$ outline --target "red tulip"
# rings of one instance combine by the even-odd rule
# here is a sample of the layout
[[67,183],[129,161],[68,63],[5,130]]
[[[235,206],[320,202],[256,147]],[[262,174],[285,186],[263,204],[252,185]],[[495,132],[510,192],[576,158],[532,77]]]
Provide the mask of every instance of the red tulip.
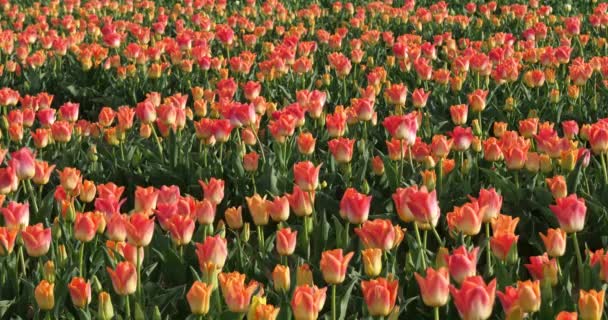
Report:
[[68,287],[72,302],[75,307],[81,308],[85,308],[91,301],[91,287],[90,283],[83,278],[79,277],[74,277],[68,285]]
[[560,225],[561,229],[568,233],[577,232],[583,230],[585,222],[586,210],[587,210],[584,199],[578,197],[574,194],[567,197],[556,199],[556,205],[550,205],[550,209],[555,215]]
[[177,214],[171,217],[167,223],[167,228],[170,232],[172,241],[178,246],[187,244],[191,241],[195,226],[195,222],[190,216]]
[[77,213],[75,219],[73,228],[74,232],[74,238],[82,242],[89,242],[95,237],[98,227],[92,213]]
[[304,191],[312,191],[317,189],[319,183],[318,179],[321,165],[315,167],[313,163],[309,161],[304,161],[294,164],[293,168],[295,183]]
[[421,228],[431,228],[431,225],[436,227],[440,214],[437,198],[436,191],[428,192],[425,185],[418,190],[412,190],[405,201],[408,208]]
[[151,241],[154,231],[154,218],[150,218],[143,213],[133,213],[128,220],[125,220],[125,225],[127,233],[127,238],[130,243],[138,247],[144,247],[148,246]]
[[13,229],[9,227],[0,227],[0,256],[5,256],[9,254],[13,251],[17,234],[19,229]]
[[2,213],[4,217],[4,222],[6,227],[10,229],[14,229],[19,230],[24,228],[29,225],[30,216],[29,207],[28,203],[21,204],[13,201],[8,204],[6,208],[2,208]]
[[557,266],[557,261],[554,259],[550,259],[546,253],[541,256],[530,256],[530,264],[523,265],[527,268],[533,279],[543,281],[548,281],[552,285],[556,285],[558,280],[557,275],[558,271]]
[[486,90],[477,89],[472,93],[468,95],[468,99],[469,105],[472,111],[477,113],[481,112],[485,109],[486,105],[486,99],[489,92]]
[[446,218],[449,228],[457,233],[462,233],[471,236],[476,235],[480,232],[483,219],[483,213],[481,211],[477,202],[473,201],[460,207],[454,207],[454,211],[447,214]]
[[462,284],[460,289],[456,289],[454,286],[450,286],[450,291],[454,299],[454,303],[462,319],[469,320],[477,319],[481,320],[488,319],[491,315],[495,299],[496,285],[496,279],[492,280],[488,285],[485,284],[483,278],[479,276],[467,277]]
[[342,249],[337,249],[333,250],[323,251],[320,263],[320,268],[322,272],[325,282],[332,284],[339,284],[344,282],[346,274],[346,270],[351,259],[354,253],[353,252],[343,255]]
[[51,236],[51,228],[44,228],[41,222],[37,224],[32,226],[27,226],[21,233],[24,243],[27,252],[30,257],[39,257],[45,255],[49,250],[52,239]]
[[296,216],[302,217],[311,215],[313,211],[314,201],[314,193],[311,194],[302,190],[299,186],[295,185],[292,194],[286,194],[291,208]]
[[476,267],[477,261],[477,256],[479,249],[478,247],[473,248],[471,251],[467,251],[464,245],[452,251],[452,254],[448,257],[447,261],[450,274],[454,280],[458,283],[462,283],[467,277],[471,277],[476,275],[477,271]]
[[559,257],[564,255],[566,248],[566,233],[562,230],[558,228],[557,229],[553,229],[549,228],[546,235],[539,233],[540,236],[545,246],[547,254],[551,257]]
[[294,253],[296,245],[297,235],[298,231],[292,231],[291,228],[284,228],[277,231],[276,236],[276,245],[277,251],[280,255],[284,256],[288,256]]
[[211,178],[207,183],[199,179],[199,183],[203,189],[204,197],[211,202],[216,205],[220,204],[224,196],[224,181],[220,179]]
[[340,215],[348,220],[351,224],[359,224],[363,223],[367,220],[370,208],[372,197],[359,193],[353,188],[348,188],[345,192],[340,202]]
[[448,303],[447,302],[449,297],[449,274],[448,269],[444,267],[440,268],[437,271],[430,267],[426,269],[426,276],[423,277],[417,273],[414,274],[420,289],[420,293],[422,297],[424,304],[430,307],[440,307]]
[[224,266],[228,253],[227,244],[227,240],[218,235],[214,237],[208,236],[202,244],[196,242],[196,254],[198,258],[199,264],[202,267],[205,263],[210,262],[216,265],[220,269]]
[[365,248],[377,248],[386,251],[391,250],[395,245],[397,236],[396,233],[396,227],[393,226],[390,220],[382,219],[376,219],[374,220],[364,222],[361,227],[355,228],[355,232],[360,238]]
[[119,295],[123,296],[132,294],[136,291],[137,285],[137,272],[135,267],[132,263],[127,261],[122,261],[124,262],[119,262],[114,270],[109,267],[106,268],[112,282],[115,292]]
[[338,138],[328,141],[328,147],[334,158],[337,163],[348,163],[351,161],[353,154],[353,149],[355,141],[354,139],[342,138]]
[[453,125],[463,125],[467,122],[468,110],[468,106],[464,104],[459,104],[461,105],[454,105],[450,107],[450,113]]
[[393,138],[401,140],[404,140],[405,144],[410,146],[414,144],[416,139],[416,136],[419,126],[418,118],[417,113],[412,112],[406,115],[397,115],[385,117],[383,121],[383,124],[386,129]]
[[289,200],[287,196],[280,197],[278,196],[271,201],[266,199],[266,207],[270,216],[274,222],[279,222],[285,221],[289,218],[290,210]]
[[16,175],[20,180],[26,180],[34,177],[35,173],[35,159],[34,155],[30,149],[25,146],[17,151],[11,153],[11,158],[9,162],[9,166],[13,168]]

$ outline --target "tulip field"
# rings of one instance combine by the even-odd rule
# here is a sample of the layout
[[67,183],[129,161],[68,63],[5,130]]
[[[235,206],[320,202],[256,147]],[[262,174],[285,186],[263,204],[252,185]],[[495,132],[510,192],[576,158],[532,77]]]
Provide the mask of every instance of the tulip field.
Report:
[[608,2],[597,0],[550,0],[442,1],[420,0],[339,1],[329,0],[0,0],[0,319],[248,319],[345,320],[356,319],[559,319],[608,320],[604,312],[608,273]]

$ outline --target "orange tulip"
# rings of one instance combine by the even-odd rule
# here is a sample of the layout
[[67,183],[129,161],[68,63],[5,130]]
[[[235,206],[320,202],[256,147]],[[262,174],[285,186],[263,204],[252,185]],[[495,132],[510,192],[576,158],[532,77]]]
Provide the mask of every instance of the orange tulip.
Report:
[[137,285],[137,272],[135,267],[132,263],[127,261],[117,263],[115,271],[109,267],[107,267],[107,271],[111,279],[115,292],[119,295],[128,295],[132,294],[136,291]]
[[576,312],[572,312],[562,311],[556,316],[555,320],[578,320],[578,313]]
[[17,229],[12,229],[5,227],[0,227],[0,256],[5,256],[11,253],[14,249],[15,241],[18,231]]
[[274,289],[278,291],[287,292],[290,290],[291,276],[289,267],[279,264],[277,264],[274,269],[272,273],[272,277],[274,285]]
[[79,308],[83,308],[87,306],[91,301],[91,287],[90,283],[83,278],[79,277],[74,277],[68,285],[69,292],[72,300],[72,302],[75,306]]
[[447,303],[449,296],[449,274],[448,269],[444,267],[440,268],[436,271],[435,269],[429,267],[426,271],[426,277],[423,277],[417,273],[414,274],[420,288],[421,294],[424,304],[430,307],[441,307]]
[[318,318],[318,313],[322,310],[325,303],[327,288],[322,288],[320,289],[315,286],[310,286],[306,284],[297,287],[294,291],[293,296],[291,301],[291,305],[295,320],[314,320]]
[[218,277],[224,299],[228,308],[232,312],[243,313],[248,311],[252,295],[258,288],[257,282],[253,281],[246,285],[245,282],[245,275],[237,272],[233,272],[231,273],[220,273]]
[[254,196],[250,197],[246,197],[246,201],[254,223],[257,226],[264,226],[268,224],[269,218],[269,214],[267,209],[265,197],[263,199],[257,192]]
[[293,169],[295,183],[304,191],[313,191],[317,189],[319,184],[318,180],[321,164],[315,167],[313,163],[309,161],[302,161],[294,164]]
[[128,220],[125,220],[125,226],[127,233],[127,238],[130,243],[138,247],[145,247],[149,245],[151,241],[154,231],[154,218],[149,218],[146,214],[141,212],[138,212],[131,215]]
[[77,188],[81,184],[82,178],[81,174],[79,170],[74,168],[67,167],[60,171],[60,177],[59,175],[61,185],[67,193],[71,192]]
[[35,289],[34,295],[36,301],[38,305],[41,310],[49,311],[53,309],[55,303],[54,298],[54,285],[45,280],[42,280]]
[[555,229],[548,229],[546,235],[539,233],[540,236],[545,246],[547,253],[550,257],[559,257],[564,255],[566,248],[566,234],[562,229],[557,228]]
[[388,316],[395,305],[399,283],[399,280],[391,280],[383,278],[379,278],[366,281],[361,281],[361,287],[362,293],[370,315],[375,316]]
[[532,281],[529,280],[525,281],[517,281],[518,299],[518,304],[523,312],[528,313],[532,313],[538,311],[540,308],[541,302],[540,281],[538,280]]
[[379,275],[382,269],[382,250],[378,248],[370,248],[362,250],[361,255],[363,262],[364,266],[364,270],[367,275],[371,277],[375,277]]
[[242,212],[242,207],[240,206],[238,207],[233,207],[226,209],[225,214],[224,212],[225,219],[228,225],[231,229],[238,230],[242,228],[243,227]]
[[276,232],[276,245],[277,251],[280,255],[284,256],[288,256],[292,254],[295,250],[296,243],[297,237],[297,231],[292,231],[291,228],[284,228]]
[[213,262],[220,270],[224,266],[227,256],[228,252],[227,247],[227,240],[223,238],[219,234],[214,237],[208,236],[202,244],[196,242],[196,254],[198,258],[199,264],[202,267],[204,263],[209,262]]
[[174,243],[179,246],[188,244],[191,240],[195,227],[195,223],[193,219],[189,216],[185,215],[176,214],[171,217],[167,223],[167,228],[171,234],[171,238]]
[[597,291],[592,289],[588,291],[580,290],[578,305],[580,319],[585,320],[600,320],[603,314],[604,302],[605,291]]
[[49,250],[52,239],[51,234],[51,228],[46,228],[46,230],[40,222],[37,225],[31,226],[26,227],[21,233],[24,243],[27,252],[30,257],[39,257],[45,255]]
[[306,285],[312,286],[314,283],[313,284],[312,272],[309,265],[307,264],[303,264],[298,267],[296,275],[296,280],[297,286]]
[[353,255],[353,252],[343,255],[342,249],[335,249],[323,252],[320,263],[320,268],[322,272],[325,282],[332,284],[338,284],[342,283],[345,279],[346,271],[349,263]]
[[187,300],[189,304],[190,308],[192,314],[197,315],[206,315],[209,311],[210,303],[210,299],[213,291],[213,287],[205,283],[196,280],[190,289],[187,294]]

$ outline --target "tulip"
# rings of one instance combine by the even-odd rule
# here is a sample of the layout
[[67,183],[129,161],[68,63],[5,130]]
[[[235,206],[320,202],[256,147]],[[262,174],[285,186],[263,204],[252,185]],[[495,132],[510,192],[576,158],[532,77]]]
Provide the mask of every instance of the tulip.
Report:
[[394,247],[396,239],[396,235],[395,228],[389,220],[385,219],[376,219],[374,220],[364,222],[361,227],[355,228],[355,232],[360,238],[365,248],[376,248],[387,251]]
[[266,201],[266,207],[272,220],[279,223],[287,220],[289,217],[290,210],[288,197],[284,196],[282,197],[278,196],[271,201],[269,200]]
[[274,288],[276,291],[287,292],[290,290],[290,285],[291,279],[290,270],[288,266],[280,265],[282,264],[277,264],[274,269],[272,273],[272,277],[274,285]]
[[496,192],[494,188],[488,189],[481,189],[478,196],[477,202],[479,206],[479,210],[483,217],[483,222],[486,223],[491,222],[500,212],[502,205],[502,196]]
[[132,263],[127,261],[122,261],[124,262],[119,262],[114,270],[108,266],[106,269],[111,279],[113,287],[115,291],[118,295],[124,296],[132,294],[136,291],[138,281],[136,267]]
[[320,289],[315,286],[310,286],[306,284],[295,288],[291,302],[294,318],[297,320],[314,320],[318,318],[318,314],[323,308],[326,298],[326,292],[327,288]]
[[450,113],[453,125],[463,125],[467,122],[468,110],[468,106],[464,104],[459,104],[461,105],[454,105],[450,107]]
[[220,283],[222,294],[230,312],[243,313],[248,311],[253,293],[258,289],[258,285],[255,281],[251,281],[249,284],[245,285],[245,275],[237,272],[230,273],[220,273],[218,278]]
[[84,180],[81,186],[79,197],[80,200],[85,203],[89,203],[93,201],[95,197],[96,193],[96,188],[95,183],[89,180]]
[[6,208],[2,208],[2,213],[4,218],[5,226],[10,229],[14,229],[19,230],[24,228],[29,225],[30,214],[29,209],[29,204],[27,203],[22,204],[15,202],[10,202]]
[[37,224],[32,226],[27,226],[21,233],[24,243],[27,252],[30,257],[39,257],[45,255],[49,250],[52,239],[51,234],[51,228],[44,228],[41,222]]
[[9,166],[12,167],[17,177],[21,180],[27,180],[32,178],[35,174],[35,159],[34,155],[30,149],[26,147],[24,147],[12,153],[11,154],[11,158],[9,162]]
[[410,146],[414,144],[416,139],[416,135],[419,127],[419,123],[417,117],[417,113],[413,112],[406,115],[401,115],[387,116],[383,121],[383,125],[392,137],[399,140],[403,140],[406,145]]
[[195,226],[195,222],[191,217],[184,215],[177,214],[172,216],[167,223],[167,228],[171,235],[172,241],[178,246],[186,245],[191,241],[193,234]]
[[67,167],[60,171],[60,177],[59,175],[61,185],[66,192],[70,193],[76,189],[81,184],[82,178],[81,174],[79,170],[74,168]]
[[54,169],[55,169],[55,165],[49,165],[49,163],[45,161],[36,161],[35,164],[35,174],[32,180],[35,184],[40,185],[44,185],[48,183],[50,179],[50,176]]
[[420,291],[424,304],[430,307],[439,307],[443,306],[447,303],[449,296],[449,273],[447,268],[442,267],[437,270],[430,267],[426,269],[426,277],[423,277],[417,273],[414,274],[417,282],[420,288]]
[[302,190],[299,186],[295,185],[293,188],[293,194],[286,194],[291,208],[297,217],[304,217],[309,216],[312,214],[314,207],[314,193],[308,193]]
[[297,231],[293,231],[289,228],[284,228],[277,231],[276,236],[276,244],[277,252],[282,256],[288,256],[293,254],[295,250],[297,237]]
[[306,285],[312,286],[314,283],[313,284],[312,272],[309,265],[307,264],[303,264],[298,267],[296,274],[296,280],[297,286]]
[[529,280],[525,281],[517,281],[518,299],[518,304],[524,313],[532,313],[538,311],[540,308],[541,302],[540,281],[538,280],[532,281]]
[[92,240],[95,236],[97,231],[98,226],[93,218],[93,214],[89,212],[90,213],[77,213],[75,219],[73,228],[74,232],[74,238],[82,242],[88,242]]
[[371,196],[366,196],[363,194],[359,193],[353,188],[348,188],[345,192],[340,203],[340,215],[344,218],[348,219],[349,222],[353,224],[360,224],[366,222],[368,216],[372,198]]
[[242,228],[243,227],[242,212],[242,207],[240,206],[238,207],[233,207],[226,209],[225,213],[224,214],[226,221],[228,225],[231,229],[238,230]]
[[462,284],[460,289],[456,289],[454,286],[450,285],[450,291],[454,299],[454,303],[462,319],[476,319],[483,320],[488,319],[491,315],[495,299],[496,285],[496,279],[492,280],[488,285],[485,284],[483,278],[479,276],[467,277]]
[[562,311],[556,316],[555,320],[578,320],[578,313],[576,312],[572,312]]
[[158,191],[153,187],[144,188],[137,186],[135,193],[135,202],[134,209],[135,211],[150,212],[157,207],[157,203],[158,195]]
[[202,187],[205,198],[213,203],[213,204],[218,205],[222,200],[224,196],[224,181],[219,179],[211,178],[207,183],[199,179],[199,183]]
[[362,293],[370,315],[373,316],[388,316],[394,307],[396,300],[399,283],[399,280],[392,280],[384,278],[379,278],[366,281],[361,281],[361,287]]
[[428,229],[436,226],[439,218],[440,212],[438,204],[436,191],[434,190],[429,193],[424,186],[417,190],[413,190],[406,199],[405,203],[408,208],[421,228]]
[[243,156],[243,167],[245,171],[249,172],[253,172],[257,171],[258,167],[258,165],[259,155],[255,152],[251,152],[246,154]]
[[204,263],[211,262],[216,265],[220,270],[224,265],[227,258],[228,251],[227,250],[227,240],[218,235],[214,237],[208,236],[202,244],[198,243],[195,244],[196,248],[196,254],[198,258],[199,264],[202,267]]
[[6,227],[0,227],[0,256],[5,256],[13,252],[13,251],[18,230]]
[[477,272],[476,268],[477,260],[477,254],[480,248],[476,247],[468,252],[464,245],[452,251],[454,252],[449,256],[447,261],[450,274],[454,280],[458,283],[462,283],[466,278],[470,277],[475,276]]
[[469,105],[472,111],[477,113],[481,112],[485,109],[486,105],[486,99],[489,92],[486,90],[477,89],[472,93],[468,95],[468,99]]
[[125,221],[125,216],[121,214],[117,213],[112,215],[108,220],[105,232],[108,239],[115,241],[125,241],[127,237],[127,233]]
[[154,229],[154,218],[149,218],[146,214],[142,213],[134,213],[128,218],[130,219],[124,221],[127,234],[127,238],[130,243],[138,247],[145,247],[149,245],[151,241],[153,235]]
[[558,269],[557,260],[553,259],[549,259],[548,255],[546,253],[541,256],[534,256],[530,257],[530,263],[524,265],[528,270],[534,280],[547,281],[553,286],[557,284],[558,279],[557,277]]
[[409,197],[409,195],[413,193],[418,191],[418,187],[419,186],[415,185],[407,188],[398,188],[392,196],[395,208],[399,217],[402,221],[406,223],[413,222],[415,219],[407,204]]
[[298,136],[297,141],[298,150],[301,154],[306,155],[310,155],[314,153],[316,140],[312,135],[311,133],[307,132],[303,132]]
[[98,318],[101,320],[110,320],[114,318],[114,311],[112,303],[110,294],[104,291],[103,291],[99,293],[98,302]]
[[36,302],[41,310],[49,311],[53,309],[55,304],[54,293],[54,285],[43,279],[36,287],[34,293],[35,298]]
[[255,225],[258,226],[263,226],[268,224],[269,216],[268,209],[267,211],[265,196],[263,199],[257,192],[254,196],[250,197],[246,197],[247,204]]
[[564,255],[566,248],[566,234],[563,230],[558,228],[557,229],[553,229],[549,228],[546,235],[539,233],[540,236],[545,246],[547,254],[551,257],[560,257]]
[[512,233],[504,232],[496,233],[490,238],[490,248],[492,252],[498,259],[502,261],[506,261],[510,256],[513,249],[516,254],[517,250],[517,246],[516,245],[519,237]]
[[336,162],[341,164],[348,163],[351,161],[353,154],[353,149],[355,141],[354,139],[342,138],[336,138],[328,141],[328,147],[334,158]]
[[375,277],[379,275],[382,269],[382,250],[377,248],[370,248],[362,250],[361,255],[363,261],[364,269],[366,275],[371,277]]
[[344,282],[346,274],[346,270],[350,261],[353,256],[353,252],[343,255],[342,249],[336,249],[323,252],[320,262],[320,268],[322,272],[325,282],[336,285]]
[[91,301],[91,287],[90,283],[83,278],[79,277],[74,277],[68,285],[69,292],[72,300],[73,305],[78,308],[85,308]]
[[574,233],[583,230],[585,222],[586,208],[584,199],[578,198],[575,194],[569,195],[571,196],[556,199],[556,205],[550,205],[550,208],[556,216],[562,230],[563,230],[567,233]]
[[483,218],[483,212],[480,211],[478,203],[475,201],[466,204],[461,207],[454,207],[454,211],[447,214],[446,218],[449,228],[465,235],[471,236],[476,235],[480,232]]
[[[279,316],[280,308],[265,303],[265,298],[260,298],[259,296],[255,296],[252,301],[254,301],[250,307],[247,317],[248,320],[274,320]],[[257,300],[264,300],[263,303],[256,303]]]
[[602,318],[604,305],[604,301],[605,291],[597,291],[593,289],[588,291],[580,290],[578,305],[580,319],[585,320],[598,320]]
[[215,219],[216,211],[216,206],[209,201],[205,199],[201,201],[196,201],[195,203],[194,214],[199,224],[206,225],[212,225]]
[[521,308],[519,304],[519,291],[515,288],[511,286],[505,287],[505,292],[497,292],[497,295],[505,312],[505,318],[511,320],[519,320],[524,318],[524,313]]
[[192,286],[188,292],[186,297],[190,307],[191,313],[195,315],[206,315],[209,311],[210,303],[210,299],[213,291],[213,287],[205,283],[199,281],[195,281]]

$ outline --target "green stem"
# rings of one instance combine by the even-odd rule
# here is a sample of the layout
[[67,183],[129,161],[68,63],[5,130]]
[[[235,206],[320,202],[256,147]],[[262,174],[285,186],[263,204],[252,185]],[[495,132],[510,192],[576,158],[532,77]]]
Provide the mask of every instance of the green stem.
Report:
[[18,253],[19,263],[21,264],[22,270],[23,275],[26,275],[26,267],[24,259],[23,249],[23,245],[19,247]]
[[140,251],[140,247],[136,247],[136,256],[137,262],[136,260],[137,270],[137,292],[139,301],[143,306],[143,295],[141,281],[141,266]]
[[158,150],[161,160],[164,159],[163,154],[163,148],[161,144],[160,139],[156,131],[154,124],[150,124],[155,141],[157,145]]
[[337,318],[336,313],[337,315],[336,300],[337,284],[333,284],[332,287],[332,320],[336,320]]
[[421,240],[420,233],[418,226],[418,225],[415,221],[414,223],[414,227],[416,239],[420,248],[420,250],[422,261],[423,270],[426,270],[426,255],[425,248],[423,248],[423,244]]
[[125,295],[125,319],[131,319],[131,313],[130,306],[129,295]]
[[79,272],[80,276],[84,278],[84,251],[85,243],[83,242],[81,242],[80,250],[79,255]]
[[31,180],[27,179],[29,180],[25,180],[24,183],[29,192],[28,192],[30,197],[34,213],[35,214],[37,215],[38,213],[38,205],[36,197],[36,193],[31,183]]
[[604,185],[608,185],[608,169],[606,165],[605,154],[600,154],[602,170],[604,178]]
[[434,320],[438,320],[440,319],[439,308],[440,307],[434,307]]
[[583,278],[583,264],[581,255],[580,250],[577,234],[575,231],[572,235],[573,238],[574,248],[576,256],[578,270],[579,276],[579,287],[582,286]]
[[263,146],[256,130],[254,128],[252,123],[251,125],[251,129],[255,137],[260,148],[260,152],[262,157],[263,163],[266,164],[266,159],[265,155],[264,146]]
[[490,224],[488,221],[485,225],[485,229],[486,237],[488,243],[486,247],[486,255],[487,271],[489,276],[493,275],[492,258],[490,244]]
[[264,238],[264,233],[263,226],[259,225],[257,226],[258,240],[259,250],[263,252],[265,244],[264,246],[265,239]]

